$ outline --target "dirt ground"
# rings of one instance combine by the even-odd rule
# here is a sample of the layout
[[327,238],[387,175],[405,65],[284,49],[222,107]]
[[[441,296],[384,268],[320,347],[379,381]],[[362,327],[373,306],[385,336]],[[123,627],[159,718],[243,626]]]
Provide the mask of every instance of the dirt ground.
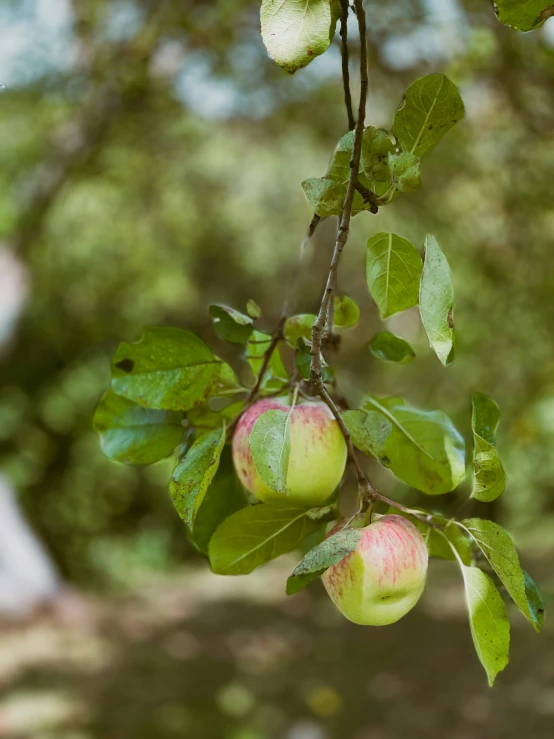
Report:
[[0,737],[6,739],[376,739],[554,739],[554,630],[547,621],[544,635],[538,637],[519,614],[513,613],[512,660],[491,691],[473,650],[456,572],[446,563],[434,563],[424,599],[412,613],[391,628],[361,628],[348,623],[335,611],[318,584],[290,599],[281,594],[292,561],[283,559],[247,578],[220,578],[201,567],[163,578],[157,577],[126,593],[102,597],[68,594],[51,610],[24,624],[4,623],[0,630]]

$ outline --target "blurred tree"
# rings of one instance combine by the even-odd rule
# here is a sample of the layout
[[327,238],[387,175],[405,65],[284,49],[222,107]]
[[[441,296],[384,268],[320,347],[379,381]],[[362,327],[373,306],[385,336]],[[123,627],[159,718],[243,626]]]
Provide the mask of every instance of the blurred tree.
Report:
[[[213,298],[241,306],[252,296],[263,308],[269,324],[281,307],[283,286],[297,268],[298,248],[311,214],[299,185],[304,178],[324,174],[328,152],[346,129],[341,103],[340,54],[337,46],[291,79],[267,59],[260,37],[257,0],[119,2],[76,0],[68,4],[51,43],[34,45],[5,83],[0,110],[0,235],[29,265],[31,300],[10,353],[0,367],[0,466],[18,485],[26,509],[66,574],[81,581],[118,579],[131,568],[158,567],[191,553],[165,492],[166,469],[137,470],[111,464],[102,457],[90,425],[92,409],[108,379],[108,359],[117,340],[134,340],[144,324],[188,325],[202,334],[208,322],[206,307]],[[340,358],[341,383],[355,389],[358,377],[371,375],[376,393],[401,392],[419,405],[440,401],[462,427],[469,427],[469,410],[458,401],[477,389],[494,394],[506,420],[499,441],[508,468],[509,492],[499,505],[511,528],[523,538],[531,523],[538,546],[537,529],[554,527],[551,491],[554,467],[550,446],[554,432],[553,268],[554,209],[550,192],[554,157],[554,20],[532,34],[515,34],[496,21],[491,2],[400,0],[389,5],[367,1],[371,66],[368,122],[380,126],[389,120],[406,86],[416,77],[442,67],[462,89],[469,114],[448,147],[439,146],[423,167],[424,191],[375,216],[359,215],[342,269],[364,318],[347,340]],[[380,324],[363,282],[361,243],[371,229],[396,231],[419,244],[428,230],[436,233],[448,254],[456,284],[459,361],[445,373],[430,352],[409,313],[391,321],[420,351],[410,367],[383,369],[366,348]],[[332,227],[325,224],[304,260],[309,264],[298,288],[296,309],[314,310],[332,239]],[[31,2],[7,4],[5,26],[32,39]],[[382,486],[394,484],[384,472]]]

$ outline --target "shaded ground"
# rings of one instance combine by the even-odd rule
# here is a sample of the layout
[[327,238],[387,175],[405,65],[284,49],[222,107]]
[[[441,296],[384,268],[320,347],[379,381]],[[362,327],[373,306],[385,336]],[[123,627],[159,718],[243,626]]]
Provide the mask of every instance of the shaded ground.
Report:
[[382,629],[364,629],[347,623],[338,615],[318,585],[290,599],[280,595],[291,562],[282,561],[247,578],[218,578],[203,569],[148,583],[127,596],[67,603],[55,616],[45,614],[24,626],[4,625],[0,633],[0,737],[43,739],[346,739],[517,739],[528,735],[536,739],[551,739],[554,735],[554,630],[547,624],[545,636],[537,637],[523,619],[514,614],[512,661],[491,691],[473,651],[454,572],[440,565],[433,570],[425,599],[413,613],[396,625]]

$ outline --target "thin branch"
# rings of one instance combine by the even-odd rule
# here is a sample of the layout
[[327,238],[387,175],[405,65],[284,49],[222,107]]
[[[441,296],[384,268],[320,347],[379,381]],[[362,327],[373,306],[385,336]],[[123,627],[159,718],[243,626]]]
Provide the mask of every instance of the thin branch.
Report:
[[262,364],[256,383],[252,389],[247,399],[246,406],[247,407],[252,404],[259,392],[261,387],[273,353],[279,343],[283,337],[283,328],[285,323],[286,317],[282,316],[279,322],[277,329],[273,332],[270,343],[267,349],[264,353]]
[[358,181],[356,184],[356,189],[363,197],[365,202],[370,203],[370,213],[377,214],[379,206],[383,205],[383,201],[373,192],[368,188]]
[[368,87],[366,32],[365,13],[362,0],[354,0],[360,35],[360,75],[361,81],[359,106],[352,155],[350,163],[351,170],[336,240],[325,289],[317,318],[312,331],[312,355],[310,379],[315,392],[321,395],[321,390],[323,386],[321,372],[321,359],[322,337],[336,280],[336,275],[344,247],[348,239],[353,203],[359,171]]
[[341,4],[340,29],[340,34],[342,41],[341,46],[342,68],[342,73],[344,92],[344,97],[348,120],[348,126],[349,130],[354,130],[355,126],[352,103],[349,74],[348,28],[347,30],[348,20],[349,4],[348,0],[340,0]]

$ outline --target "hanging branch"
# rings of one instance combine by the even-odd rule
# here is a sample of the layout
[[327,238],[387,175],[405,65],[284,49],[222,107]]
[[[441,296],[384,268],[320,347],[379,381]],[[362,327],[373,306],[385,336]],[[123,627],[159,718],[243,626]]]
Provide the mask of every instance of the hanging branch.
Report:
[[348,120],[348,126],[349,130],[354,130],[355,126],[355,122],[353,113],[349,74],[348,27],[347,29],[349,5],[348,0],[341,0],[340,32],[341,40],[342,73],[344,92],[344,97]]

